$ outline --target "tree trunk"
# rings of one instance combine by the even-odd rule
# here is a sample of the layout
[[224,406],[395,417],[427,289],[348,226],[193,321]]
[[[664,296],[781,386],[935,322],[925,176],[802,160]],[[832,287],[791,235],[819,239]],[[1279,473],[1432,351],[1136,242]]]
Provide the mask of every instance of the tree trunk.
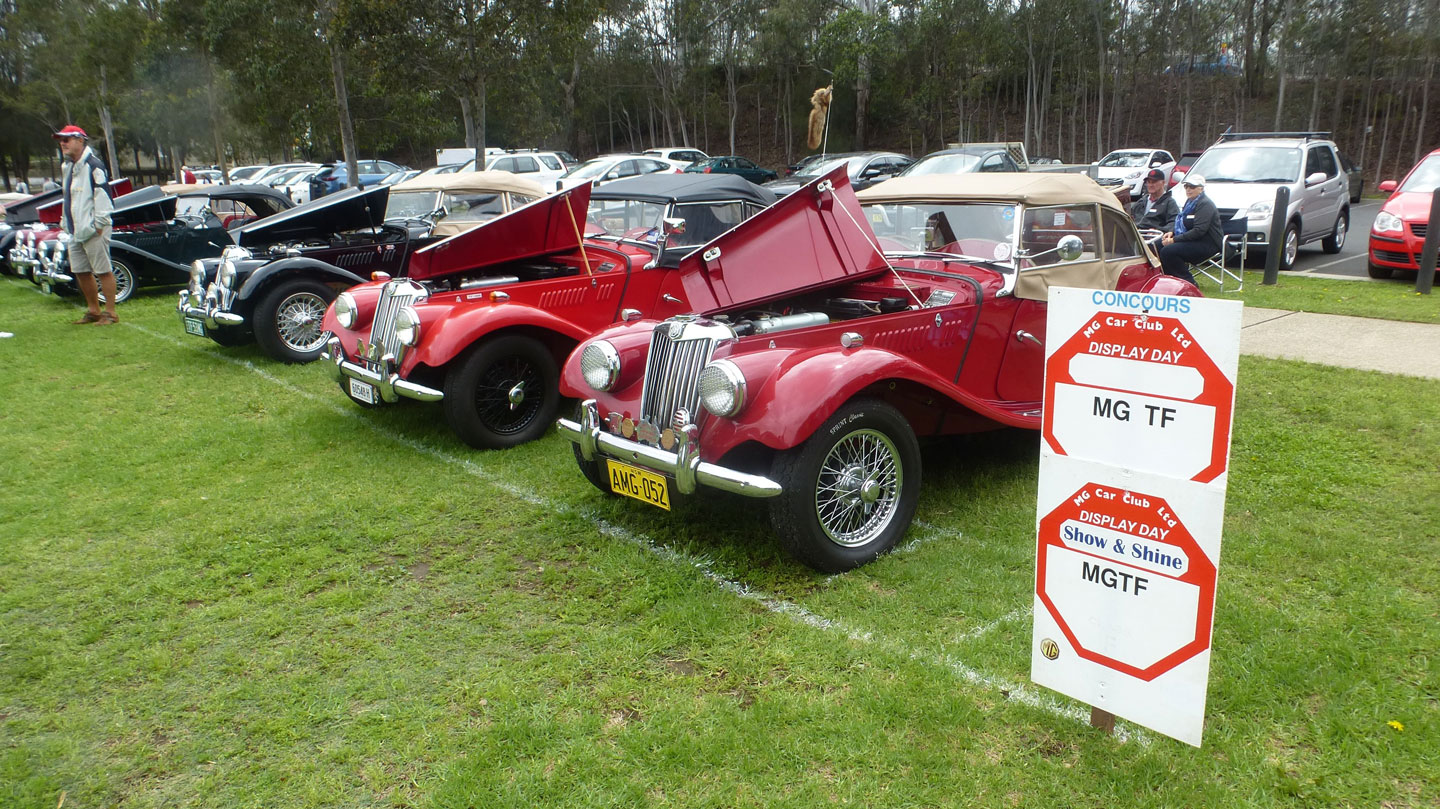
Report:
[[105,65],[100,65],[100,86],[99,109],[102,129],[105,139],[109,170],[109,175],[112,180],[119,178],[118,162],[116,151],[113,124],[109,107],[108,84]]
[[867,146],[867,133],[866,122],[868,115],[868,108],[871,90],[871,70],[870,57],[868,51],[862,50],[857,60],[857,74],[855,84],[856,99],[855,122],[855,141],[851,148],[855,150],[865,150]]
[[[474,118],[473,101],[468,90],[463,89],[457,95],[462,110],[462,125],[464,132],[464,146],[472,151],[476,149],[477,142],[476,127]],[[476,156],[477,163],[480,162],[477,151]]]
[[1415,148],[1412,163],[1418,163],[1422,152],[1422,145],[1425,141],[1426,121],[1428,114],[1428,96],[1431,83],[1433,79],[1435,62],[1435,58],[1432,54],[1427,60],[1424,82],[1422,88],[1420,112],[1418,118]]
[[1282,14],[1281,32],[1279,38],[1277,58],[1278,88],[1273,127],[1273,131],[1281,131],[1287,82],[1286,67],[1286,58],[1288,51],[1290,14],[1294,4],[1292,0],[1281,0],[1284,2]]
[[335,33],[326,31],[329,41],[330,57],[344,159],[347,166],[347,186],[352,188],[359,187],[358,157],[352,121],[349,109],[342,50]]
[[221,167],[222,172],[226,171],[227,162],[225,158],[221,129],[219,106],[217,102],[212,58],[207,52],[204,56],[206,72],[207,101],[214,154],[215,164]]

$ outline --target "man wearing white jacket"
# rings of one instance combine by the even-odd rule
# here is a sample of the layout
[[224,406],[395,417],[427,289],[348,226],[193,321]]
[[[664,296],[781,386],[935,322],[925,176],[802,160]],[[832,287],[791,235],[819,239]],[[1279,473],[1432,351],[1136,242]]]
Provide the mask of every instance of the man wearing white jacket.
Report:
[[[115,312],[116,284],[111,267],[109,245],[112,203],[105,166],[87,145],[88,135],[79,126],[69,125],[54,134],[65,160],[61,185],[63,204],[63,229],[72,236],[69,248],[70,268],[86,300],[87,312],[75,324],[113,324],[119,321]],[[105,312],[100,311],[96,275],[105,294]]]

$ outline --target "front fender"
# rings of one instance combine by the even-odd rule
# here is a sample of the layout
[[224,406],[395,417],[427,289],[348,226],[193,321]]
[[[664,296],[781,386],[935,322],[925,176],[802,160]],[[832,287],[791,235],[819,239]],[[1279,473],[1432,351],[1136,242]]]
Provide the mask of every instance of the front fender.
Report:
[[[416,309],[421,318],[422,342],[404,357],[402,374],[407,373],[417,365],[440,367],[448,363],[475,342],[492,333],[509,328],[523,327],[556,333],[577,342],[589,336],[590,331],[542,309],[522,304],[486,301],[445,305],[422,305]],[[431,314],[435,309],[448,310]]]
[[777,360],[777,349],[728,356],[747,377],[749,404],[734,420],[710,415],[702,437],[702,453],[712,461],[742,443],[754,441],[776,450],[795,448],[809,438],[839,407],[866,388],[885,381],[905,381],[935,391],[937,395],[1006,425],[1025,426],[1023,421],[956,387],[953,383],[906,356],[877,348],[836,349],[828,347],[806,351],[790,351]]
[[307,277],[313,277],[328,282],[341,283],[349,287],[369,280],[346,270],[316,259],[303,257],[281,258],[263,265],[250,274],[237,293],[238,299],[245,300],[259,293],[275,275],[282,273],[303,273]]

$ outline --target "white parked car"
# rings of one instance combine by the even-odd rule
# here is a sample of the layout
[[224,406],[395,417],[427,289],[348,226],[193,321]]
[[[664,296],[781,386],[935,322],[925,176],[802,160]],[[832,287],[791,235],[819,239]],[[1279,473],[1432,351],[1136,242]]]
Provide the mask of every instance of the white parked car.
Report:
[[679,164],[682,169],[690,164],[709,157],[705,152],[691,147],[659,147],[642,152],[645,156],[656,157]]
[[609,154],[593,158],[578,165],[568,171],[556,181],[555,190],[562,190],[593,181],[601,182],[652,173],[681,173],[683,168],[675,163],[655,157],[649,157],[638,154]]
[[276,176],[302,169],[318,169],[321,164],[308,162],[289,162],[265,167],[246,178],[245,182],[250,183],[271,185],[270,180]]
[[254,176],[270,167],[266,164],[256,164],[231,168],[228,172],[229,180],[231,184],[249,183],[253,181]]
[[1138,197],[1143,191],[1143,177],[1152,169],[1161,169],[1168,179],[1176,164],[1175,158],[1166,150],[1155,148],[1128,148],[1113,151],[1091,165],[1097,167],[1096,179],[1099,184],[1108,188],[1124,185],[1129,188],[1132,197]]
[[274,186],[285,193],[298,205],[311,200],[311,190],[310,181],[320,169],[316,168],[299,170],[282,185]]

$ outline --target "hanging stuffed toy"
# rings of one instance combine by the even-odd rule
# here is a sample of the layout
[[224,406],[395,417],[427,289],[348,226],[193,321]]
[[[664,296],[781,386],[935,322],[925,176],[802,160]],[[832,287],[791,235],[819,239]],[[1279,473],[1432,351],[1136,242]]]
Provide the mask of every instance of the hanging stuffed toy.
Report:
[[807,137],[808,147],[813,150],[819,148],[822,142],[832,94],[832,87],[824,87],[814,91],[811,98],[812,109],[810,113]]

